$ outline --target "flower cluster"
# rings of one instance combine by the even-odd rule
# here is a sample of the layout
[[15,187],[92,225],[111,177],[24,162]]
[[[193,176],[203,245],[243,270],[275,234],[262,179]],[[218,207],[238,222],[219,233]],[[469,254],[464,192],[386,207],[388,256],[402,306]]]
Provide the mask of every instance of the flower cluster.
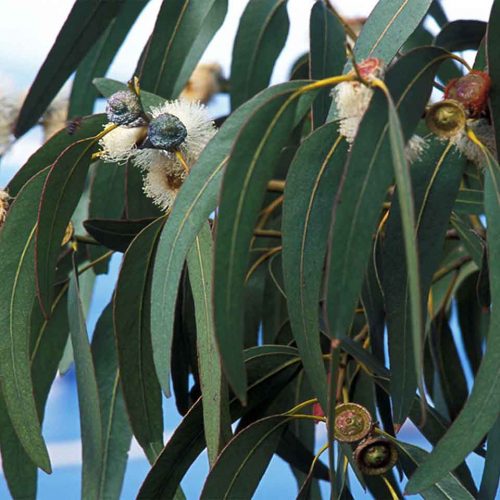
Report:
[[477,137],[492,153],[496,154],[494,131],[487,116],[487,104],[491,83],[489,75],[484,72],[474,70],[464,76],[450,81],[445,89],[443,100],[431,106],[426,113],[426,122],[431,131],[441,138],[450,140],[465,157],[477,165],[481,165],[484,159],[484,155],[479,146],[469,138],[467,130],[471,130]]
[[206,109],[202,104],[182,99],[171,101],[167,101],[158,107],[153,107],[148,113],[144,112],[138,95],[132,90],[116,92],[108,100],[107,113],[109,121],[117,126],[100,139],[101,157],[107,161],[122,163],[130,160],[144,172],[144,191],[162,210],[167,210],[172,204],[187,175],[216,131],[214,124],[208,117]]
[[[364,115],[369,105],[374,92],[373,88],[360,81],[354,80],[340,83],[333,92],[335,99],[339,120],[339,131],[351,145],[353,143],[358,131],[359,126]],[[356,71],[363,81],[368,83],[376,78],[382,78],[385,72],[385,67],[381,60],[376,58],[368,58],[357,64]],[[407,160],[412,163],[419,159],[426,146],[425,140],[421,137],[415,134],[409,140],[405,150]]]

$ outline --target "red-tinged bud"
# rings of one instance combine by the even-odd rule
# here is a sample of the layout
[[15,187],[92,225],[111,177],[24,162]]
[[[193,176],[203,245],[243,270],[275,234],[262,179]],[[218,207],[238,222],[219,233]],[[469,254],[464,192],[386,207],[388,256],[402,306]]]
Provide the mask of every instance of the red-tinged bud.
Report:
[[474,70],[462,77],[450,81],[446,87],[444,95],[445,99],[452,99],[461,103],[467,111],[469,118],[476,118],[485,112],[489,93],[491,86],[491,81],[488,74],[481,71]]
[[362,79],[369,81],[373,78],[377,78],[383,75],[384,69],[384,64],[380,59],[376,58],[367,58],[357,64],[357,68],[358,72]]

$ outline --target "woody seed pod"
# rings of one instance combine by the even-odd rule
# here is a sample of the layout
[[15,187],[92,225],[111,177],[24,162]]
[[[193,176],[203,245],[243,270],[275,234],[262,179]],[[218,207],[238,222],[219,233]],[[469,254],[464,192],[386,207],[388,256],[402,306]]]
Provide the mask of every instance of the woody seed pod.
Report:
[[463,130],[466,124],[466,117],[464,108],[460,102],[451,99],[447,99],[434,104],[426,111],[426,124],[433,133],[442,138],[449,138],[454,136],[462,130]]
[[398,457],[398,453],[395,445],[389,440],[381,438],[369,438],[358,445],[355,450],[354,455],[355,460],[361,472],[367,475],[378,475],[383,474],[393,467],[397,461]]
[[344,403],[336,406],[335,411],[334,433],[337,440],[341,442],[353,442],[358,441],[366,437],[372,428],[372,419],[368,410],[359,404],[353,403]]

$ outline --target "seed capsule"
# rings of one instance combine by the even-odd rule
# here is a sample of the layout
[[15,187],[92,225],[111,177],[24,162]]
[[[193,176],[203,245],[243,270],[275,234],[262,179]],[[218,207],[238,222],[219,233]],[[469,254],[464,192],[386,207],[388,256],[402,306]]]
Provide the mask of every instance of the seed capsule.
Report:
[[148,138],[150,143],[156,148],[172,151],[180,146],[185,140],[187,136],[187,130],[185,126],[178,117],[169,113],[163,113],[150,121],[148,132]]
[[426,123],[430,130],[439,137],[448,138],[452,137],[464,129],[466,122],[466,117],[464,108],[460,102],[451,99],[447,99],[434,104],[426,111]]
[[144,125],[144,121],[142,117],[143,112],[139,97],[133,92],[129,90],[125,90],[114,93],[107,101],[106,113],[109,121],[116,124],[120,125],[137,126]]
[[398,460],[398,453],[395,445],[389,440],[381,438],[371,438],[364,441],[357,446],[354,453],[355,460],[361,472],[367,475],[378,475],[383,474],[392,468]]
[[359,404],[353,403],[344,403],[336,406],[335,413],[334,433],[337,440],[343,442],[353,442],[358,441],[366,437],[371,430],[372,426],[372,419],[368,410]]
[[474,70],[462,77],[450,81],[446,87],[444,95],[445,99],[453,99],[461,103],[467,112],[469,118],[477,118],[486,110],[488,97],[491,86],[491,80],[488,74],[481,71]]

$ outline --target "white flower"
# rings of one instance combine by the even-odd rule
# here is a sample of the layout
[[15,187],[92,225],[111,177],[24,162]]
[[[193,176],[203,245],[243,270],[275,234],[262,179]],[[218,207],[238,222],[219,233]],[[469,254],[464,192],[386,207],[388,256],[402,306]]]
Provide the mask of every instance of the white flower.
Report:
[[[451,141],[462,154],[469,160],[479,166],[484,165],[484,154],[479,146],[474,143],[467,135],[466,129],[462,130],[450,139]],[[494,132],[493,128],[485,118],[474,120],[468,120],[467,125],[475,134],[482,143],[496,156],[496,148]]]
[[104,135],[99,142],[101,149],[101,158],[105,161],[119,163],[125,163],[128,159],[132,157],[137,150],[136,145],[145,139],[147,132],[147,126],[137,127],[118,126]]
[[[152,198],[153,202],[163,210],[167,210],[173,203],[178,192],[186,177],[186,173],[181,165],[172,165],[171,168],[166,169],[161,161],[151,164],[145,174],[143,190],[147,197]],[[148,151],[156,152],[153,149]]]
[[0,189],[0,229],[4,222],[5,222],[5,218],[6,218],[9,205],[8,201],[9,197],[8,193]]
[[338,116],[340,120],[339,127],[339,131],[346,139],[349,143],[353,143],[357,133],[362,118],[368,107],[374,91],[360,82],[354,81],[349,82],[342,82],[334,90]]
[[[214,124],[208,117],[206,109],[203,105],[183,100],[165,102],[161,107],[151,108],[151,116],[152,120],[164,115],[174,115],[185,128],[185,136],[182,143],[177,146],[176,150],[155,149],[151,148],[137,149],[134,153],[134,163],[146,172],[145,178],[144,193],[153,199],[155,203],[165,210],[170,207],[187,173],[186,168],[191,169],[196,162],[199,156],[216,131]],[[185,164],[184,167],[176,153],[180,153]]]
[[205,104],[210,101],[213,96],[221,91],[222,67],[216,63],[210,64],[200,64],[196,67],[181,94],[179,98],[191,101],[198,101]]

